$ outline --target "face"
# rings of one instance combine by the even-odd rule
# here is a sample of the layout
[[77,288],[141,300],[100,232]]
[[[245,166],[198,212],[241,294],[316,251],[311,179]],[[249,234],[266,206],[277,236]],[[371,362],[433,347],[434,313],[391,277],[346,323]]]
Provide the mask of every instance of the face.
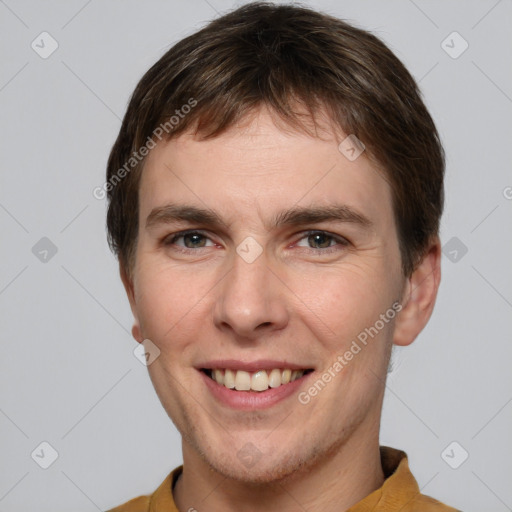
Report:
[[364,153],[352,162],[337,148],[343,138],[324,131],[321,139],[276,127],[266,110],[261,110],[249,123],[203,142],[187,134],[157,145],[148,156],[140,184],[139,232],[132,280],[124,278],[135,319],[133,334],[139,342],[148,338],[161,352],[147,369],[163,406],[184,438],[184,458],[204,462],[227,477],[245,481],[267,482],[307,468],[343,447],[354,450],[378,431],[385,377],[396,318],[393,304],[400,301],[406,280],[403,275],[389,186]]

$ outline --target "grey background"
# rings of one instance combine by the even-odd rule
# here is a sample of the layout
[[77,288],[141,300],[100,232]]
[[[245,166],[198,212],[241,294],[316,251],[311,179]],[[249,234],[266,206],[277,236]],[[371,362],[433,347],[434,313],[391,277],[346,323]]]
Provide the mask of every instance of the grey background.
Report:
[[[0,224],[1,234],[0,299],[2,347],[0,416],[1,442],[0,511],[104,510],[157,487],[170,470],[181,463],[180,438],[156,397],[144,366],[132,355],[136,344],[130,334],[132,318],[113,256],[108,252],[104,226],[105,202],[94,198],[91,191],[103,183],[106,161],[131,92],[142,75],[172,44],[235,5],[230,0],[150,1],[26,1],[0,0],[1,68],[0,74],[1,156]],[[412,346],[396,352],[383,412],[382,443],[405,449],[422,491],[465,511],[512,511],[512,386],[510,328],[512,300],[511,174],[512,74],[510,62],[512,8],[511,1],[305,1],[375,32],[389,44],[419,81],[448,151],[446,212],[442,220],[443,273],[438,305],[428,326]],[[30,45],[45,30],[58,42],[58,49],[44,60]],[[52,455],[42,442],[47,441],[60,455],[47,470],[37,465]],[[470,46],[457,59],[447,55],[464,47],[457,35],[443,42],[455,30]],[[58,251],[54,254],[42,238],[47,237]],[[470,457],[454,470],[463,458],[465,449]]]

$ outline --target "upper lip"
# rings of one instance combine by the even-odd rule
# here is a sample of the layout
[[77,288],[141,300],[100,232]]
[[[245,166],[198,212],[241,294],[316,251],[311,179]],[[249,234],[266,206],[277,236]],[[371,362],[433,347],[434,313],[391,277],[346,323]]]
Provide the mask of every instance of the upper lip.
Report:
[[266,359],[262,359],[246,362],[233,359],[224,359],[220,360],[213,360],[207,361],[198,365],[196,369],[219,369],[242,370],[249,372],[252,372],[260,370],[285,369],[297,370],[314,369],[309,365],[304,365],[283,361]]

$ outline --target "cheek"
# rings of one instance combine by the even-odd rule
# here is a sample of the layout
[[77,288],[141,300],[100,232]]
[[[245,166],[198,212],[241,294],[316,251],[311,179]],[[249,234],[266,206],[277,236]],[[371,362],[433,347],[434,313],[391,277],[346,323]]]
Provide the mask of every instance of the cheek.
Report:
[[324,339],[335,348],[352,340],[363,330],[373,325],[391,306],[394,300],[394,288],[382,272],[368,266],[347,264],[343,268],[319,269],[317,275],[310,273],[306,279],[303,274],[294,278],[295,282],[292,288],[298,297],[303,303],[302,309],[304,318],[308,318],[307,323],[318,333],[325,333]]
[[174,339],[174,329],[179,330],[180,336],[202,323],[196,321],[204,306],[211,284],[181,268],[179,272],[169,267],[162,269],[155,265],[148,265],[140,269],[138,283],[140,283],[136,290],[136,298],[140,324],[144,336],[164,345],[169,339]]

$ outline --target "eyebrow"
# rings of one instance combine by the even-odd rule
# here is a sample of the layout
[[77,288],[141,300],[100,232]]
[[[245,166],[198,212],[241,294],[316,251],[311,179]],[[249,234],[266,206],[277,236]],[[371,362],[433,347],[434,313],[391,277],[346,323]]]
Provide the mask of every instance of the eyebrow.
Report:
[[[277,213],[266,227],[270,230],[282,226],[295,226],[325,222],[336,222],[357,224],[364,228],[369,228],[373,225],[372,221],[361,213],[346,205],[327,205],[329,206],[295,207]],[[228,229],[228,224],[213,210],[206,208],[201,208],[191,205],[166,204],[155,208],[151,211],[146,220],[146,229],[159,225],[182,221],[208,226],[214,228],[221,228]]]

